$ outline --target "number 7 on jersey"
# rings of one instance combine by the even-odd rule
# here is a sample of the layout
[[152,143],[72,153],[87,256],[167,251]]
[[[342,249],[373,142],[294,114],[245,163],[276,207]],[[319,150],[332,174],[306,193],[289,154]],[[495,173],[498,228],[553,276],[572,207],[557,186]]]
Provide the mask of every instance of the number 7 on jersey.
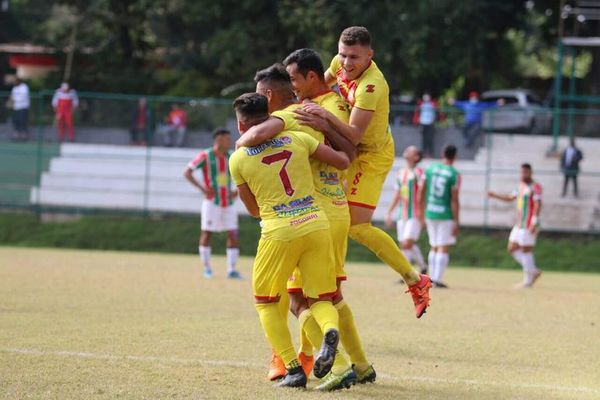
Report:
[[279,172],[279,177],[281,181],[284,188],[285,192],[288,196],[292,196],[295,191],[290,181],[289,176],[287,172],[286,167],[293,153],[287,150],[283,150],[280,152],[276,153],[263,157],[261,161],[263,164],[270,165],[280,161],[284,161],[282,166]]

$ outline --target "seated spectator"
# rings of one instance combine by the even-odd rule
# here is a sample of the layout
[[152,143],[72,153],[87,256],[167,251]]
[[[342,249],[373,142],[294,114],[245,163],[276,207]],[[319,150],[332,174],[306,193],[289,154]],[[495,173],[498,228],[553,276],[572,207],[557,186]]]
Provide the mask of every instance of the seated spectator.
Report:
[[163,139],[163,144],[168,147],[182,147],[184,142],[187,126],[187,113],[181,108],[177,104],[173,104],[171,111],[165,119],[165,124],[159,127],[159,133]]

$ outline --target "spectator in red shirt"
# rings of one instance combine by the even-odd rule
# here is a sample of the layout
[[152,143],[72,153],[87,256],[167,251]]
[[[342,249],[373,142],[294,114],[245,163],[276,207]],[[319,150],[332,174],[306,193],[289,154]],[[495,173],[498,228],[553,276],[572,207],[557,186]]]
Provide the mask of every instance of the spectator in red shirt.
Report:
[[64,141],[66,132],[70,141],[74,142],[73,110],[79,106],[79,100],[76,91],[70,88],[69,83],[63,82],[60,88],[56,90],[52,99],[52,106],[55,112],[55,119],[58,131],[59,141]]
[[165,146],[169,147],[173,146],[178,147],[182,147],[184,142],[187,126],[187,113],[181,108],[177,104],[173,104],[171,111],[165,119],[166,124],[160,128],[160,133],[163,137],[163,142]]

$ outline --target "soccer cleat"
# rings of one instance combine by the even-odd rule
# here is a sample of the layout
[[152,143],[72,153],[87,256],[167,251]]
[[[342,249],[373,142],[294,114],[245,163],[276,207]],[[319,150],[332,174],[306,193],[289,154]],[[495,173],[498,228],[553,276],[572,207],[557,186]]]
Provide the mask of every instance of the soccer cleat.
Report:
[[280,387],[301,388],[305,388],[307,383],[307,377],[304,372],[301,366],[299,366],[286,371],[287,372],[282,380],[274,385],[274,387]]
[[406,293],[410,292],[412,296],[415,307],[416,318],[419,318],[425,313],[430,301],[429,290],[432,286],[429,276],[425,275],[420,275],[420,280],[419,282],[408,287]]
[[238,280],[242,280],[244,279],[240,273],[236,270],[232,270],[234,271],[230,271],[227,276],[228,279]]
[[309,356],[302,352],[298,352],[298,359],[300,362],[302,366],[302,368],[306,376],[309,376],[313,369],[314,363],[314,357],[311,355]]
[[448,286],[442,282],[432,282],[433,286],[437,288],[441,288],[446,289],[448,288]]
[[315,388],[316,390],[323,391],[331,391],[343,389],[345,388],[348,389],[357,382],[357,375],[351,366],[345,371],[339,375],[334,374],[332,370],[323,378],[322,383]]
[[335,329],[329,329],[324,335],[320,351],[314,363],[313,372],[314,376],[318,378],[322,378],[329,373],[334,362],[338,344],[339,342],[339,332]]
[[268,376],[267,374],[268,379],[272,381],[280,379],[285,376],[287,371],[283,362],[281,358],[273,351],[271,361],[269,367]]
[[356,382],[360,384],[373,383],[375,382],[376,378],[376,372],[371,364],[366,370],[361,373],[357,371],[355,367],[353,367],[356,373],[357,377],[357,378]]
[[205,279],[212,279],[213,277],[213,273],[212,269],[205,269],[203,275]]

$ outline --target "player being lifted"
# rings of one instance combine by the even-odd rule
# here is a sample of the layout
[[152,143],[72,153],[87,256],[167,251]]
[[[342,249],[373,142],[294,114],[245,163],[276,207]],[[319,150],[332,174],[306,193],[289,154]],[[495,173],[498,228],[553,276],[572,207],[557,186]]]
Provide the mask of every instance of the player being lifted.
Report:
[[[298,99],[313,101],[334,113],[341,119],[348,120],[348,110],[342,99],[326,85],[323,79],[324,68],[318,54],[311,49],[300,49],[289,55],[284,62],[287,72],[273,74],[280,67],[274,66],[257,73],[257,92],[266,92],[272,110],[271,119],[260,125],[255,126],[240,139],[237,143],[250,144],[264,141],[285,129],[299,130],[308,134],[323,143],[325,139],[324,134],[300,123],[295,118],[293,111],[301,106],[295,103],[290,91],[292,83]],[[318,195],[325,205],[324,209],[330,221],[334,252],[338,290],[333,301],[340,315],[341,341],[350,357],[356,373],[340,353],[332,370],[318,389],[333,390],[346,386],[353,380],[357,379],[359,383],[373,382],[376,377],[374,369],[366,359],[351,310],[344,300],[341,290],[341,282],[347,278],[344,268],[350,219],[340,171],[317,161],[311,162],[314,180]],[[299,318],[302,335],[299,357],[305,367],[305,371],[309,371],[313,344],[320,344],[319,331],[311,320],[302,291],[302,278],[296,269],[294,274],[288,283],[288,290],[291,302],[290,311]],[[335,148],[345,151],[352,159],[355,155],[355,147],[345,138],[331,128],[327,123],[322,128]],[[276,363],[272,363],[269,376],[273,378],[278,375]],[[280,77],[279,88],[273,85],[276,77]]]
[[[230,155],[231,135],[228,130],[220,128],[213,132],[213,146],[203,150],[189,163],[184,171],[185,178],[203,193],[205,197],[202,203],[201,214],[201,233],[199,241],[199,253],[204,269],[204,277],[208,279],[212,278],[213,272],[210,263],[211,250],[210,243],[211,234],[218,232],[227,232],[227,263],[228,279],[242,279],[235,267],[239,255],[238,236],[238,216],[233,202],[238,193],[231,186],[231,177],[229,172],[228,163]],[[201,169],[203,177],[203,184],[198,183],[193,174],[196,169]]]
[[[316,197],[309,156],[342,169],[348,168],[349,160],[346,155],[320,143],[308,135],[286,130],[266,142],[254,147],[241,147],[230,157],[230,166],[233,179],[238,187],[239,195],[251,215],[262,219],[261,235],[253,268],[253,289],[256,306],[264,331],[271,345],[282,359],[287,369],[286,377],[276,386],[302,387],[306,385],[307,378],[296,356],[287,324],[287,309],[284,318],[277,303],[285,293],[287,281],[296,266],[300,269],[303,279],[303,287],[312,315],[324,334],[320,351],[314,363],[314,375],[320,379],[329,372],[333,364],[339,338],[338,313],[331,301],[336,292],[336,283],[329,223],[320,203]],[[238,97],[234,102],[240,134],[269,119],[267,98],[257,93],[249,93]]]
[[442,151],[442,162],[435,162],[427,168],[424,175],[424,183],[419,194],[421,201],[421,211],[425,216],[428,235],[431,248],[428,257],[428,263],[432,280],[436,287],[447,288],[442,279],[449,262],[449,246],[456,244],[456,238],[459,232],[459,193],[461,178],[459,173],[453,166],[458,151],[454,145],[446,145]]
[[[389,209],[385,221],[389,228],[392,224],[392,220],[396,219],[398,242],[400,243],[403,252],[407,259],[418,266],[422,274],[427,274],[427,267],[424,261],[420,248],[416,242],[419,239],[424,222],[424,217],[421,211],[420,202],[418,198],[419,189],[422,184],[423,176],[423,169],[417,166],[423,157],[421,151],[414,146],[409,146],[404,151],[403,156],[406,162],[406,167],[400,170],[396,179],[396,192]],[[394,219],[394,213],[398,212],[398,216]],[[401,205],[399,212],[397,210],[398,205]]]
[[517,218],[515,226],[511,230],[508,241],[508,251],[517,262],[522,266],[523,272],[523,282],[516,287],[528,288],[533,285],[543,272],[536,267],[533,251],[539,230],[539,218],[541,210],[542,190],[541,185],[533,180],[532,175],[532,168],[530,164],[526,163],[521,165],[521,180],[517,189],[508,195],[500,194],[490,191],[488,197],[508,202],[517,201]]
[[345,123],[333,114],[317,104],[305,104],[302,110],[297,110],[298,117],[302,122],[319,129],[318,119],[324,120],[358,147],[358,154],[347,172],[348,181],[347,194],[351,218],[350,237],[368,248],[384,262],[401,275],[407,284],[413,299],[417,318],[422,316],[429,304],[429,290],[431,283],[428,276],[418,274],[412,267],[394,241],[387,233],[371,224],[373,214],[379,199],[386,176],[392,167],[395,155],[394,143],[388,123],[389,113],[389,88],[383,75],[373,60],[373,53],[370,34],[366,28],[356,26],[345,29],[341,34],[338,44],[338,53],[333,59],[329,68],[325,73],[325,81],[328,86],[338,85],[340,93],[345,99],[351,110],[349,121]]

